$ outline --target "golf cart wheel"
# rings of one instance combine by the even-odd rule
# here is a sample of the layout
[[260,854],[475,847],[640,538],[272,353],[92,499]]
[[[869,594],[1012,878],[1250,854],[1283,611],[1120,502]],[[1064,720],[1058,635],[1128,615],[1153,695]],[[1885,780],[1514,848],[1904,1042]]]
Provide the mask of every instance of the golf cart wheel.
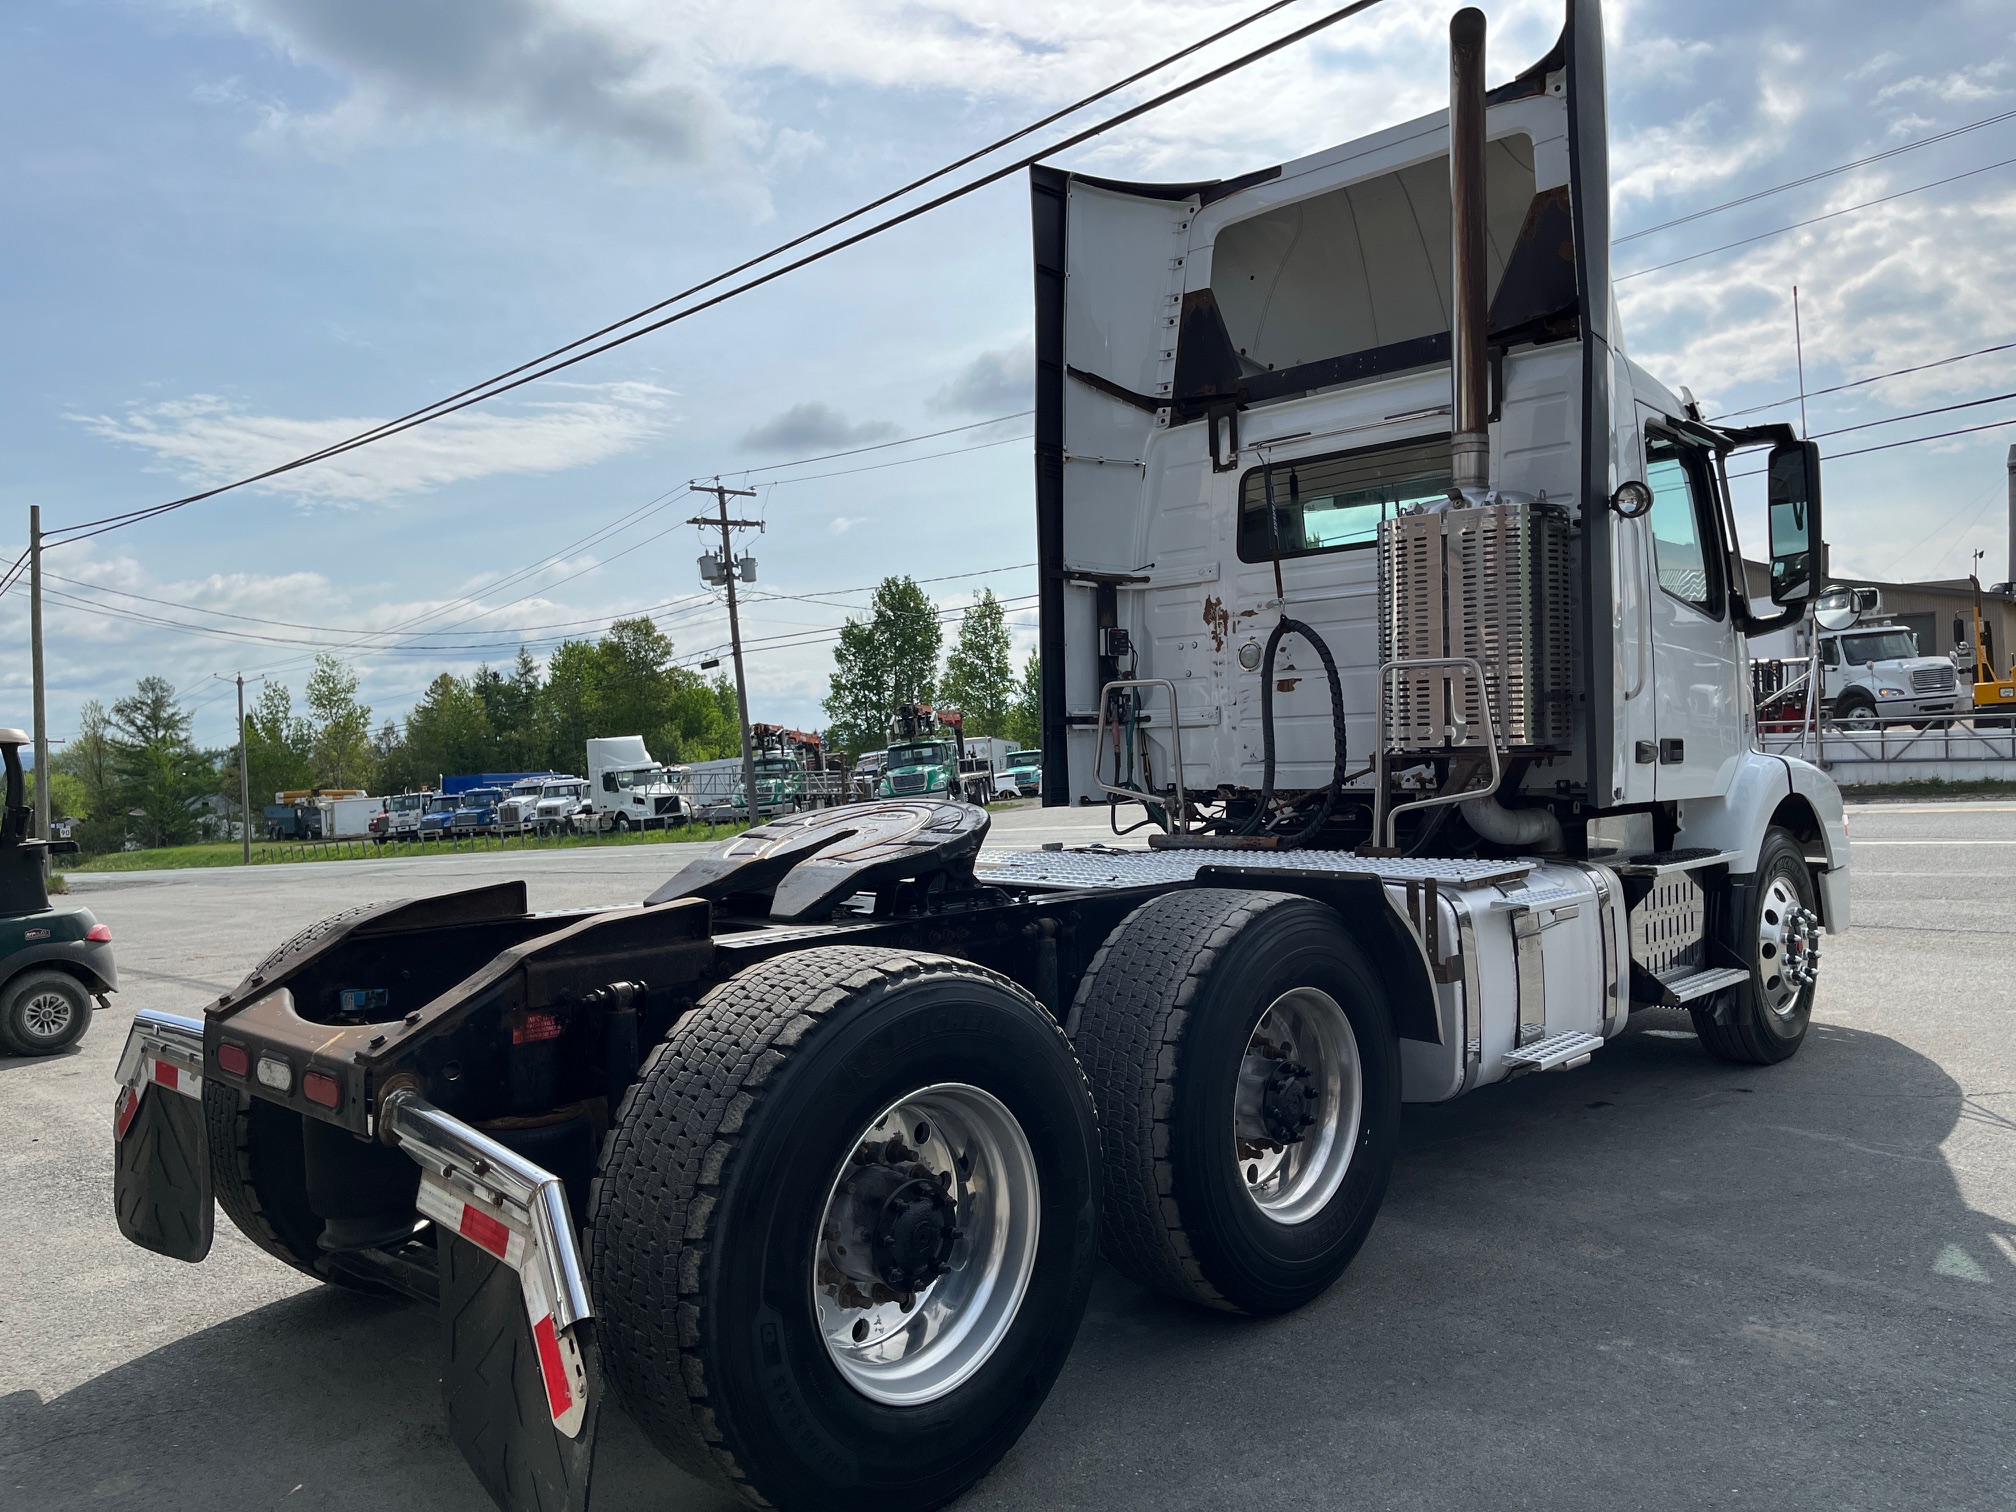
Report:
[[1137,908],[1108,937],[1082,981],[1075,1008],[1075,1041],[1094,1085],[1104,1152],[1103,1248],[1108,1259],[1146,1287],[1215,1308],[1258,1314],[1280,1313],[1307,1303],[1335,1281],[1363,1243],[1379,1210],[1397,1151],[1400,1107],[1399,1048],[1383,988],[1333,909],[1283,893],[1199,889],[1161,895]]
[[591,1203],[590,1268],[606,1370],[644,1433],[679,1466],[764,1505],[852,1512],[920,1512],[951,1500],[984,1475],[1017,1440],[1060,1372],[1082,1315],[1095,1266],[1098,1160],[1091,1098],[1068,1042],[1043,1008],[1013,983],[964,961],[885,949],[824,947],[758,963],[711,991],[654,1052],[615,1120]]
[[90,995],[84,985],[66,972],[46,969],[26,971],[0,989],[0,1047],[23,1057],[56,1054],[78,1041],[89,1027],[91,1011]]
[[1775,827],[1767,831],[1756,870],[1746,886],[1732,890],[1730,944],[1751,972],[1750,982],[1689,1006],[1702,1046],[1719,1059],[1744,1064],[1774,1064],[1790,1058],[1798,1050],[1809,1027],[1820,958],[1821,924],[1812,876],[1799,841],[1787,831]]

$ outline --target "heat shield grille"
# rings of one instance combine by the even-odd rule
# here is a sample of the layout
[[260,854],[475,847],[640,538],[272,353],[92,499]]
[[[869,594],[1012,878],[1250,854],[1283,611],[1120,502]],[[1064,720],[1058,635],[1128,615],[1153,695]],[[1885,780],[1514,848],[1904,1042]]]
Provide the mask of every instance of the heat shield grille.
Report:
[[[1495,504],[1397,518],[1381,525],[1381,662],[1447,657],[1470,657],[1482,665],[1500,749],[1536,748],[1564,742],[1568,735],[1572,665],[1572,592],[1568,521],[1562,511],[1545,505]],[[1466,669],[1401,669],[1391,674],[1386,733],[1389,750],[1482,747],[1491,741],[1475,678]]]

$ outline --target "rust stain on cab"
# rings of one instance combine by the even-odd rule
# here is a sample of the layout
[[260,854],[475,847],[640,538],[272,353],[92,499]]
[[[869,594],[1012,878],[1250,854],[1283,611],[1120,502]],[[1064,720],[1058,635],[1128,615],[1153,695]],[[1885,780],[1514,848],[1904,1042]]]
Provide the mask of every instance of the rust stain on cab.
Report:
[[1203,607],[1203,620],[1212,638],[1215,651],[1223,653],[1231,615],[1215,595],[1206,597]]

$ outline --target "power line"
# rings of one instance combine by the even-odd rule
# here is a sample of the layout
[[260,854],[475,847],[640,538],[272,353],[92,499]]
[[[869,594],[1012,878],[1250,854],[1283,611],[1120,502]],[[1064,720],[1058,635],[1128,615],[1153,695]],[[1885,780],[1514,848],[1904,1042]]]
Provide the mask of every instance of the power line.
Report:
[[1954,128],[1832,168],[1822,170],[1636,231],[1612,239],[1612,247],[1636,240],[1829,177],[1852,171],[1908,152],[2016,118],[2016,109],[1965,125]]
[[[1935,434],[1911,438],[1848,451],[1832,453],[1825,460],[1831,462],[1874,453],[2001,428],[2016,423],[2016,416],[2010,418]],[[1730,479],[1763,476],[1767,469],[1760,469],[1730,474]]]
[[932,432],[792,461],[776,463],[741,469],[724,475],[746,478],[756,473],[774,471],[898,447],[1027,417],[1033,414],[1034,410],[1027,410]]
[[160,504],[66,527],[61,532],[65,545],[130,525],[344,453],[495,398],[690,317],[980,190],[1053,154],[1070,149],[1302,41],[1382,2],[1357,0],[1260,47],[1046,147],[781,266],[605,341],[601,339],[776,257],[946,175],[1169,66],[1294,2],[1276,0],[1270,5],[1067,108],[800,237],[609,325],[427,406],[316,451],[237,480]]
[[1804,220],[1763,233],[1614,277],[1613,283],[1620,283],[1740,247],[1926,191],[2016,163],[2016,158],[2010,158],[1938,180]]
[[811,475],[773,480],[768,486],[774,487],[833,478],[889,468],[917,461],[929,460],[983,450],[1033,439],[1030,434],[1019,434],[996,440],[910,458]]
[[[1888,371],[1819,390],[1808,390],[1804,397],[1810,399],[1841,392],[1897,377],[1929,370],[1977,357],[2016,349],[2016,342],[2010,342],[1938,359],[1934,361]],[[1710,417],[1710,424],[1797,402],[1800,396],[1794,395],[1780,400],[1750,406]]]

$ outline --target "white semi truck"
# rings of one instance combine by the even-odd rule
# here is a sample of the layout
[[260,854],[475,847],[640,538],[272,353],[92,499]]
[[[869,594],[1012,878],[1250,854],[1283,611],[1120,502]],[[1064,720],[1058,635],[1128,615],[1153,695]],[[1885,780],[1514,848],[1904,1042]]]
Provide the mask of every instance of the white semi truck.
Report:
[[590,810],[585,819],[592,829],[622,831],[672,827],[686,823],[692,816],[689,802],[666,769],[652,758],[640,735],[590,739],[586,744]]
[[[702,852],[638,906],[534,914],[516,883],[341,915],[281,947],[196,1021],[143,1010],[122,1059],[115,1119],[117,1214],[134,1242],[192,1262],[208,1252],[214,1202],[276,1259],[332,1283],[437,1303],[449,1435],[500,1508],[585,1506],[601,1401],[614,1390],[649,1440],[694,1474],[774,1508],[920,1512],[955,1498],[1014,1444],[1064,1364],[1102,1252],[1140,1284],[1210,1309],[1271,1316],[1320,1296],[1365,1242],[1392,1174],[1404,1101],[1440,1101],[1599,1057],[1639,1009],[1685,1009],[1709,1057],[1766,1066],[1797,1053],[1812,1012],[1822,933],[1849,923],[1849,856],[1837,789],[1815,767],[1755,750],[1744,638],[1803,615],[1821,537],[1817,451],[1782,428],[1718,428],[1627,358],[1610,289],[1601,17],[1595,0],[1572,0],[1554,52],[1487,95],[1480,13],[1453,20],[1451,110],[1233,181],[1131,186],[1039,168],[1033,175],[1044,802],[1110,802],[1153,826],[1148,848],[981,853],[987,813],[937,793],[787,817]],[[1746,601],[1723,462],[1767,451],[1774,609]]]

